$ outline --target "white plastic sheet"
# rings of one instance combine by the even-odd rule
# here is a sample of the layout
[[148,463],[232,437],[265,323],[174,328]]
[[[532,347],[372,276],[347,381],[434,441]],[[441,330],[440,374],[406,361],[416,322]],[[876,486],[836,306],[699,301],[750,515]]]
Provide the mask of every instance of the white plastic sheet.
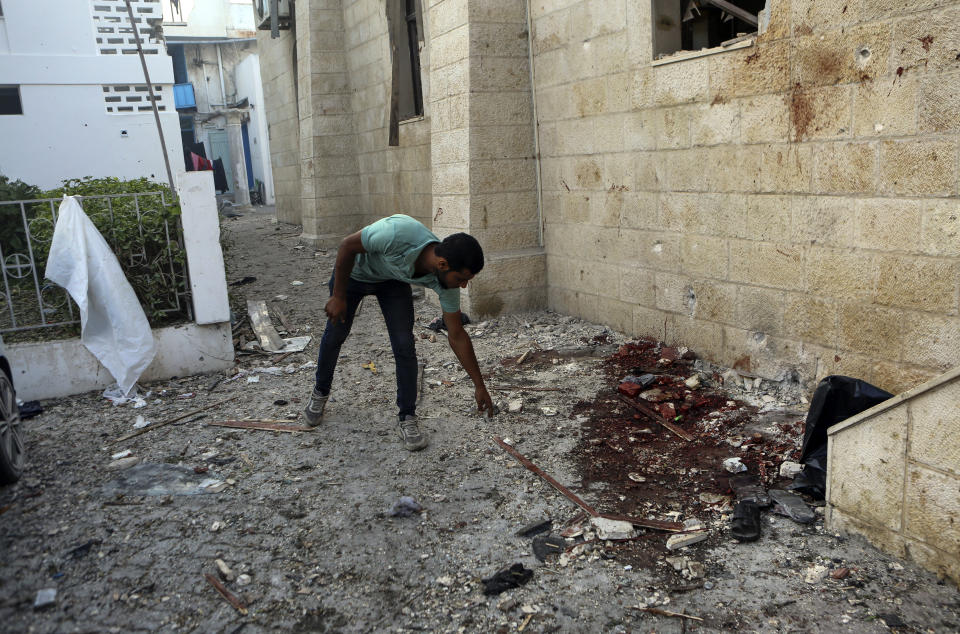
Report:
[[78,306],[81,317],[81,341],[87,348],[115,378],[122,394],[129,397],[138,378],[151,362],[155,354],[155,344],[151,330],[143,310],[116,257],[105,240],[83,211],[80,204],[74,197],[66,196],[61,204],[46,267],[46,277],[66,289]]

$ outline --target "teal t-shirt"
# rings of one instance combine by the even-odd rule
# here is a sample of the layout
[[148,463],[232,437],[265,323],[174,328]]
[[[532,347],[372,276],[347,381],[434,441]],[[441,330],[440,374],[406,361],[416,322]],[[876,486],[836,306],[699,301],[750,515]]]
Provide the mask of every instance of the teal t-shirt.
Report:
[[432,243],[441,241],[421,223],[407,215],[395,214],[372,223],[361,230],[361,241],[366,253],[357,255],[351,275],[353,279],[363,282],[379,282],[389,280],[397,280],[430,288],[438,293],[443,312],[456,312],[460,310],[460,288],[444,289],[434,273],[415,278],[415,262],[423,248]]

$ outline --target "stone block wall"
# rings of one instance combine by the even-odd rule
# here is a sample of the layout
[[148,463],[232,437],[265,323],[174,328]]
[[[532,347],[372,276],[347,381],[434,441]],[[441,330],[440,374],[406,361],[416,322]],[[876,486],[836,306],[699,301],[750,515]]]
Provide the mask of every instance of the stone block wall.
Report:
[[826,521],[829,528],[859,533],[881,548],[898,556],[912,559],[941,576],[949,577],[960,586],[960,526],[956,523],[960,513],[960,441],[955,434],[960,427],[960,368],[936,378],[829,429],[827,503]]
[[407,214],[430,226],[432,201],[430,169],[430,137],[429,96],[430,78],[429,47],[423,46],[420,52],[421,76],[425,116],[401,122],[399,126],[399,146],[389,147],[389,113],[391,90],[391,71],[390,40],[383,0],[348,0],[343,3],[343,20],[350,100],[354,128],[357,132],[357,159],[359,177],[358,228],[379,218],[397,213]]
[[270,31],[257,31],[257,41],[264,95],[266,102],[265,114],[267,121],[275,191],[276,214],[279,221],[295,224],[301,224],[299,121],[297,105],[296,88],[293,75],[293,55],[295,43],[291,31],[281,31],[279,40],[270,41]]
[[960,206],[957,199],[960,122],[960,2],[877,2],[768,0],[769,26],[754,43],[671,59],[653,60],[653,3],[649,0],[532,0],[535,89],[543,179],[543,207],[550,307],[640,335],[650,335],[689,345],[704,356],[772,378],[795,374],[810,382],[832,373],[857,376],[896,393],[960,363]]

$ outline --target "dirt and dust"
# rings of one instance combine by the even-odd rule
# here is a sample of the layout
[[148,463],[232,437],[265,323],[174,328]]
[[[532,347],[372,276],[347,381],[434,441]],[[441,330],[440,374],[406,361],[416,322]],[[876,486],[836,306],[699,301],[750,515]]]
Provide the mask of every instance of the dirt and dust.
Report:
[[[425,366],[420,414],[432,444],[422,453],[404,452],[394,429],[395,376],[382,318],[374,301],[365,302],[339,363],[326,422],[314,432],[287,433],[223,428],[206,424],[240,418],[297,422],[310,389],[333,255],[297,245],[297,229],[275,223],[268,208],[224,221],[231,280],[257,279],[231,288],[234,311],[242,318],[247,298],[267,300],[286,336],[314,336],[307,349],[276,362],[276,355],[244,354],[229,372],[143,385],[145,407],[113,406],[97,393],[44,402],[45,413],[26,422],[28,465],[22,482],[0,490],[0,539],[5,564],[0,582],[0,623],[10,632],[314,632],[427,631],[461,632],[636,631],[956,631],[960,626],[958,590],[913,565],[882,554],[860,539],[825,532],[821,518],[808,526],[765,512],[760,541],[741,545],[730,538],[724,458],[738,456],[769,485],[777,484],[779,462],[797,455],[805,407],[799,386],[752,379],[735,388],[720,381],[723,370],[653,341],[631,341],[599,325],[546,311],[495,318],[467,327],[501,413],[489,420],[475,415],[472,384],[440,335],[424,327],[440,313],[429,301],[416,301],[418,353]],[[709,539],[672,553],[665,548],[667,534],[644,528],[633,542],[577,544],[541,563],[533,554],[532,538],[516,536],[523,527],[550,518],[555,535],[581,510],[491,442],[497,435],[600,511],[673,521],[698,518],[708,527]],[[621,378],[641,370],[655,374],[650,402],[662,412],[677,411],[677,425],[695,438],[687,443],[631,409],[615,394]],[[496,596],[484,596],[481,580],[517,562],[534,571],[530,582]],[[206,407],[210,408],[121,443],[139,417],[158,424]],[[412,496],[424,509],[408,517],[390,516],[400,496]],[[204,577],[212,574],[248,613],[242,615]],[[56,589],[53,603],[35,610],[37,591]],[[242,322],[235,330],[238,346],[251,338]],[[689,619],[637,608],[685,614]],[[699,387],[684,383],[696,374]]]

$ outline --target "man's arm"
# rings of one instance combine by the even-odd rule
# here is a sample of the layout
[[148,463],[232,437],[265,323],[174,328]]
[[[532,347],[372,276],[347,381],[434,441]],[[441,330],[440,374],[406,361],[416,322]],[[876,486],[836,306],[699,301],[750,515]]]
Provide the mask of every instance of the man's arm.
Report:
[[346,291],[357,254],[367,253],[361,241],[361,231],[345,236],[338,249],[335,267],[333,292],[325,307],[325,312],[330,320],[343,322],[346,314]]
[[493,414],[493,402],[486,388],[475,354],[470,337],[463,328],[461,311],[453,313],[443,312],[443,319],[447,327],[449,344],[462,366],[474,382],[475,388],[475,396],[479,411]]

